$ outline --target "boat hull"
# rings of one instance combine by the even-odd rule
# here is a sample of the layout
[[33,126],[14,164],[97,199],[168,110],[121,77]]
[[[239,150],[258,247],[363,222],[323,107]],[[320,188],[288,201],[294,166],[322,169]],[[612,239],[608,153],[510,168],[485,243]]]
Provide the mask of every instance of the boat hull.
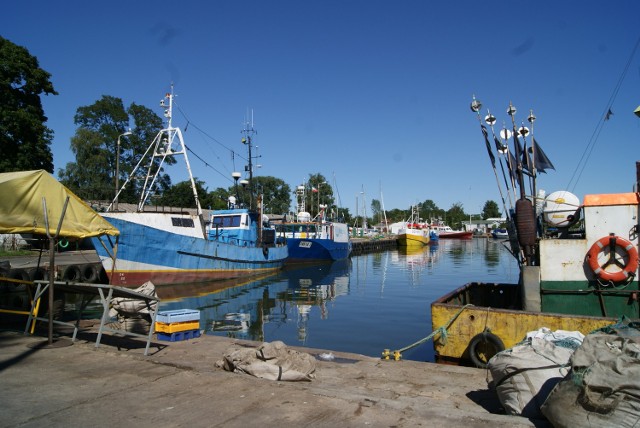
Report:
[[508,239],[509,237],[508,233],[506,229],[494,229],[491,234],[494,239]]
[[311,238],[313,239],[297,238],[287,238],[288,256],[286,263],[306,263],[338,261],[346,259],[350,256],[352,248],[352,241],[342,242],[337,242],[331,239]]
[[487,329],[501,340],[507,349],[512,347],[524,339],[527,333],[545,327],[555,330],[579,331],[585,335],[595,330],[616,323],[616,318],[529,311],[521,309],[521,293],[519,284],[469,283],[455,290],[432,303],[431,307],[432,331],[448,324],[446,338],[438,334],[434,339],[434,348],[437,362],[444,363],[471,365],[472,358],[470,354],[471,343],[475,337]]
[[439,236],[440,239],[472,239],[473,235],[473,231],[456,231],[452,232],[440,232],[438,236]]
[[109,278],[111,284],[132,287],[151,280],[155,285],[182,283],[188,283],[239,278],[267,273],[282,268],[288,253],[286,246],[275,246],[267,248],[246,247],[203,238],[196,236],[183,235],[110,216],[107,220],[121,232],[114,267],[112,258],[99,238],[93,238],[94,246]]
[[399,246],[404,247],[415,247],[419,248],[429,244],[430,240],[430,236],[421,230],[411,229],[404,232],[402,231],[398,234],[397,241]]

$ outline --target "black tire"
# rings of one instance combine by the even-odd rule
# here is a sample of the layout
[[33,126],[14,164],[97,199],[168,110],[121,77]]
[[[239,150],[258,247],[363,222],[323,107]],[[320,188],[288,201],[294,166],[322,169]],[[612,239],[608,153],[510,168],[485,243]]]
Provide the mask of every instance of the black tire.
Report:
[[41,267],[36,267],[38,268],[33,268],[29,270],[29,275],[30,281],[44,280],[48,280],[49,277],[48,272],[45,268]]
[[[15,268],[8,271],[7,277],[10,279],[22,281],[31,282],[28,271],[24,269],[15,269]],[[4,284],[6,284],[6,289],[12,291],[18,291],[26,289],[27,285],[23,283],[13,282],[8,281]]]
[[97,281],[99,277],[99,272],[94,264],[86,264],[81,267],[82,282],[93,283]]
[[503,342],[499,337],[492,333],[485,331],[473,337],[470,342],[469,347],[469,355],[472,362],[476,367],[485,369],[487,368],[488,362],[493,356],[500,352],[506,350]]
[[64,268],[62,276],[63,281],[78,282],[82,279],[80,268],[76,265],[69,265]]
[[24,269],[12,269],[9,271],[8,278],[13,279],[25,281],[30,281],[29,273]]

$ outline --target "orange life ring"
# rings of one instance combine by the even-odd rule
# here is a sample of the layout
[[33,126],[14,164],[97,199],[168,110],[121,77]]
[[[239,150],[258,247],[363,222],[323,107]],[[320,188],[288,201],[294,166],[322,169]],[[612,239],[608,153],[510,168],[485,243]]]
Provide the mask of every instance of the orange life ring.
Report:
[[[638,268],[638,252],[634,245],[629,241],[613,234],[602,238],[595,242],[591,247],[588,253],[588,262],[591,269],[598,278],[605,281],[609,281],[617,283],[626,281],[630,277],[634,277]],[[615,256],[615,247],[618,247],[626,253],[628,260],[626,265],[617,260]],[[604,264],[600,265],[598,261],[598,254],[605,248],[609,248],[609,258]],[[612,273],[605,270],[605,268],[612,264],[618,266],[620,270]]]

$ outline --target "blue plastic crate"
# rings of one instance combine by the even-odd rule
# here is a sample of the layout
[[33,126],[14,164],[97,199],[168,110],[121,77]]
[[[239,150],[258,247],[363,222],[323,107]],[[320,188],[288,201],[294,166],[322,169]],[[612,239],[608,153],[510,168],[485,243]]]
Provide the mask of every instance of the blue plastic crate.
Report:
[[184,309],[178,309],[180,310],[159,311],[156,316],[156,321],[167,324],[179,322],[198,321],[200,320],[200,310]]
[[188,340],[195,338],[200,337],[201,334],[199,329],[195,330],[190,330],[172,333],[162,333],[158,332],[157,335],[158,340],[169,341],[174,342]]

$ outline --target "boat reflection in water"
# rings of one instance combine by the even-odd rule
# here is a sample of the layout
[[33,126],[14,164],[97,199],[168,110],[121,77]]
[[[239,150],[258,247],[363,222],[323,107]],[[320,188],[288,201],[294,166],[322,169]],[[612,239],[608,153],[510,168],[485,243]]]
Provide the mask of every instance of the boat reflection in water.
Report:
[[401,271],[406,272],[410,279],[410,283],[412,286],[418,283],[420,276],[432,270],[438,257],[440,247],[436,245],[420,247],[398,247],[398,251],[392,258],[391,263],[401,264]]
[[[221,335],[240,339],[265,341],[265,328],[270,329],[269,340],[282,340],[286,343],[305,342],[311,309],[315,306],[319,308],[321,319],[326,319],[328,315],[327,303],[349,293],[349,274],[351,266],[351,259],[344,259],[337,262],[289,267],[279,273],[248,281],[216,281],[209,284],[180,285],[174,288],[166,286],[159,289],[158,293],[162,300],[160,310],[187,309],[196,309],[201,311],[201,329],[205,329],[205,334]],[[280,333],[293,336],[290,324],[296,324],[295,333],[296,337],[273,337],[281,335],[272,333],[287,324]]]

